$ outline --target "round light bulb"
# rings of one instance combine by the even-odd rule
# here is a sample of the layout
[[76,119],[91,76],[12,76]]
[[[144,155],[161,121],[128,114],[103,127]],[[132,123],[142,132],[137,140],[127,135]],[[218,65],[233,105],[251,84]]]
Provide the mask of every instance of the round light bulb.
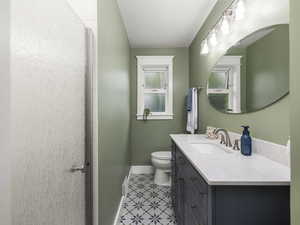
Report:
[[239,0],[236,6],[235,15],[235,19],[238,20],[242,20],[244,18],[245,14],[245,4],[243,0]]
[[209,48],[207,40],[205,39],[202,43],[201,54],[204,55],[209,53]]
[[221,24],[221,29],[222,33],[226,35],[227,34],[229,34],[230,28],[229,22],[227,16],[224,16]]
[[217,45],[218,44],[217,39],[216,33],[217,32],[213,31],[210,37],[210,43],[212,47],[213,45],[213,47]]

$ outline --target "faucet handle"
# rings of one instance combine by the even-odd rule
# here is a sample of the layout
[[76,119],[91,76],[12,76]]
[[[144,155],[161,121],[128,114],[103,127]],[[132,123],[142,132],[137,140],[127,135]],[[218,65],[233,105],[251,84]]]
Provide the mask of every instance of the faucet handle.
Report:
[[217,134],[216,133],[218,129],[219,128],[214,128],[213,130],[213,134]]
[[233,150],[239,151],[240,150],[239,143],[240,140],[238,139],[237,138],[234,142]]
[[221,139],[220,144],[226,144],[225,137],[223,134],[220,134]]
[[215,134],[216,128],[212,129],[211,129],[207,131],[207,138],[209,139],[213,139],[214,140],[218,139],[218,136]]

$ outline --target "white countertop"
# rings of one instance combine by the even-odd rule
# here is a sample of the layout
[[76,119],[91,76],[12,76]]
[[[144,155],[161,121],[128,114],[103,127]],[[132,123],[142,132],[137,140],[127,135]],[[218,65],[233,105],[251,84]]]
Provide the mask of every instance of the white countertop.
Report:
[[[273,185],[290,185],[290,168],[279,163],[271,160],[259,154],[254,154],[250,157],[244,156],[238,151],[234,151],[227,149],[228,152],[225,151],[223,145],[219,144],[219,141],[207,139],[205,135],[200,135],[173,134],[175,135],[170,135],[172,139],[181,150],[195,168],[199,172],[209,185],[264,185],[268,186]],[[204,142],[207,144],[196,144]],[[213,148],[213,151],[207,151]]]

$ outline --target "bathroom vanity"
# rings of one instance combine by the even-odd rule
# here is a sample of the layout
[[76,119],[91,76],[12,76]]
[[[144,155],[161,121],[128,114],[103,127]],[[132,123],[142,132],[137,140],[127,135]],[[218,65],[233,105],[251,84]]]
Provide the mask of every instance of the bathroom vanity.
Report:
[[237,152],[224,148],[217,142],[210,141],[201,135],[171,135],[173,144],[172,151],[172,199],[178,225],[290,225],[290,171],[288,167],[257,154],[250,157],[246,157]]

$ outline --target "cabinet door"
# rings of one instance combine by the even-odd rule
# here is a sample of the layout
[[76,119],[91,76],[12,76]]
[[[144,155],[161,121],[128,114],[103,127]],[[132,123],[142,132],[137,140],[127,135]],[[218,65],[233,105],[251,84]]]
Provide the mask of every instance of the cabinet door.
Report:
[[175,160],[176,164],[175,168],[176,174],[177,189],[176,187],[176,216],[178,224],[179,225],[187,225],[185,222],[185,218],[186,218],[185,214],[186,196],[186,178],[185,180],[186,174],[186,167],[188,162],[187,161],[184,156],[179,150],[180,149],[176,149]]
[[186,169],[188,162],[183,154],[178,150],[176,150],[176,172],[177,178],[185,178],[186,176]]
[[199,193],[204,194],[208,194],[208,187],[209,187],[207,183],[206,182],[196,170],[190,164],[189,175],[189,181],[195,190]]
[[176,209],[176,205],[177,187],[177,183],[176,160],[176,146],[174,142],[172,144],[172,150],[171,167],[171,193],[173,208]]
[[175,211],[178,225],[208,225],[208,198],[207,191],[208,187],[206,183],[200,175],[195,171],[193,167],[186,158],[180,151],[177,147],[175,154],[175,167],[171,169],[173,169],[176,174],[176,198],[175,204],[176,206]]
[[216,225],[220,225],[290,225],[290,196],[289,187],[281,186],[242,186],[217,186],[215,194],[216,197],[214,206],[215,210]]
[[185,194],[186,200],[186,215],[188,215],[188,218],[186,218],[186,224],[189,225],[208,225],[208,197],[207,193],[206,188],[203,188],[203,185],[198,185],[198,181],[202,179],[200,175],[194,173],[194,169],[191,164],[187,167],[186,174],[186,187],[185,185],[186,191],[186,196]]
[[181,179],[178,179],[177,188],[177,198],[176,217],[178,225],[185,225],[185,182],[183,178],[179,178]]
[[195,192],[192,192],[194,197],[191,200],[190,204],[191,208],[190,210],[194,220],[197,222],[197,225],[207,225],[208,223],[208,196],[205,194],[195,194]]

